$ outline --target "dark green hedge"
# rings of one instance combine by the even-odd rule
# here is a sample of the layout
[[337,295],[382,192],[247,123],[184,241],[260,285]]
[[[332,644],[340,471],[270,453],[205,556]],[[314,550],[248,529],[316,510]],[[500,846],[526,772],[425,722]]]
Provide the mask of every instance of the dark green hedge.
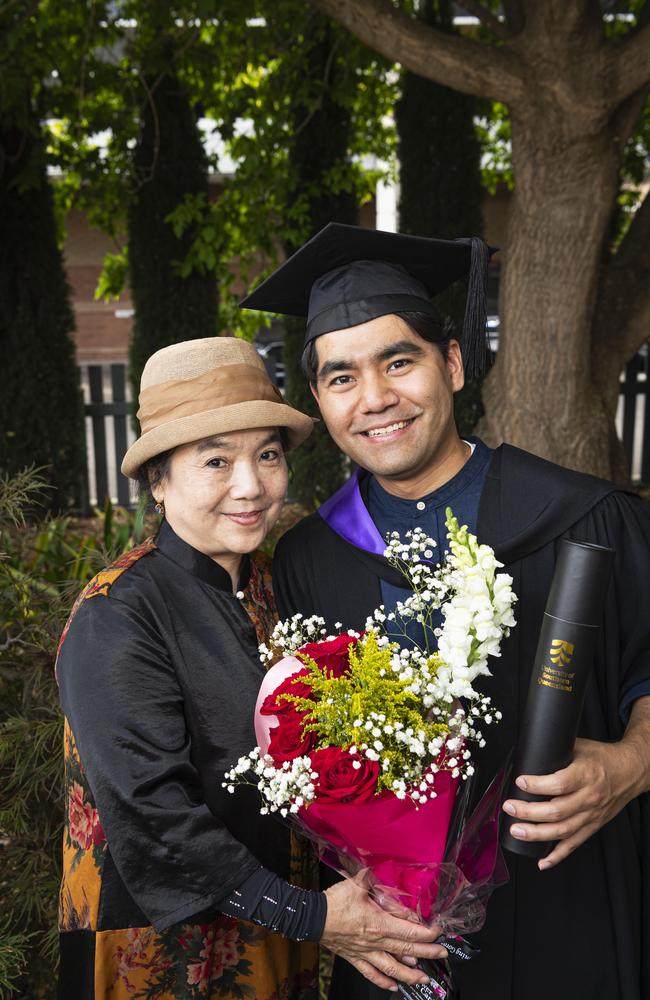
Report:
[[195,235],[191,226],[178,238],[167,218],[183,201],[187,195],[208,197],[207,162],[197,125],[196,114],[177,78],[167,72],[147,80],[147,98],[143,105],[140,136],[134,152],[133,179],[135,189],[128,215],[129,273],[135,316],[130,353],[130,375],[135,399],[138,394],[142,369],[147,359],[157,350],[172,343],[218,335],[218,297],[215,272],[200,273],[195,269],[183,277],[179,269],[187,254]]
[[52,487],[43,503],[57,511],[83,504],[85,485],[85,454],[83,408],[73,342],[74,318],[57,235],[52,190],[46,174],[45,161],[40,141],[0,119],[0,332],[0,471],[10,475],[30,465],[47,466],[46,477]]

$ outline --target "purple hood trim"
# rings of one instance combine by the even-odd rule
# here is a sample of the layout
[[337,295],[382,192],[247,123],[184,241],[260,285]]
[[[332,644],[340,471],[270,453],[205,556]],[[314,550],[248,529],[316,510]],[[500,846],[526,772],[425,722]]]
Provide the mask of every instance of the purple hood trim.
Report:
[[382,556],[386,548],[386,543],[371,518],[362,498],[359,486],[360,470],[356,469],[348,481],[319,508],[318,513],[335,532],[348,542],[359,548]]

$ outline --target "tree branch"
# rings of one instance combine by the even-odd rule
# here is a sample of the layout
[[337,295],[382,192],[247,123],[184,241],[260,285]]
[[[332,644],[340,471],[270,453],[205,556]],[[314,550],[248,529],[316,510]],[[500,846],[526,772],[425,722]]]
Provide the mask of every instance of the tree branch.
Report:
[[612,70],[612,104],[616,105],[621,103],[650,82],[650,22],[638,30],[628,38],[613,46],[610,55]]
[[647,194],[637,211],[618,251],[611,259],[604,272],[600,285],[594,334],[596,344],[601,346],[616,340],[621,365],[636,353],[642,344],[647,340],[650,327],[650,258],[646,250],[650,242],[650,194]]
[[489,97],[510,105],[525,101],[524,71],[514,53],[504,46],[496,47],[442,32],[409,16],[392,6],[389,0],[308,0],[312,5],[341,23],[364,43],[389,59],[399,63],[412,72],[449,87],[474,96]]
[[506,23],[495,15],[481,4],[480,0],[462,0],[459,6],[469,14],[477,18],[485,28],[492,32],[497,37],[502,40],[507,40],[510,36],[510,32]]

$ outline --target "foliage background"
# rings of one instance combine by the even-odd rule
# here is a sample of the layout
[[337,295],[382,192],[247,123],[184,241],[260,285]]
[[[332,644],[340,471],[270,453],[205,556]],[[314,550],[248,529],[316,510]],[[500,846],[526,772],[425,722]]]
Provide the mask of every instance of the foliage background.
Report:
[[62,720],[54,677],[54,659],[58,640],[74,597],[100,567],[142,539],[146,528],[143,508],[133,513],[114,511],[110,504],[91,521],[78,521],[67,517],[35,519],[48,485],[37,472],[30,470],[0,482],[0,738],[0,996],[15,996],[25,1000],[47,1000],[54,997],[58,942],[57,904],[62,852],[62,786],[63,756]]

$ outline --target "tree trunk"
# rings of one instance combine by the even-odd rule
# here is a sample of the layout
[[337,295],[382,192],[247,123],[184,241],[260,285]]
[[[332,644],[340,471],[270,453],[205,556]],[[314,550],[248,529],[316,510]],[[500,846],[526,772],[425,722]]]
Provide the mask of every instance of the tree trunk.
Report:
[[507,258],[504,262],[500,308],[502,320],[498,361],[484,385],[485,414],[478,431],[492,446],[505,440],[565,466],[608,477],[613,473],[610,441],[615,413],[615,399],[611,393],[606,397],[591,375],[591,335],[601,251],[617,189],[617,159],[607,124],[560,114],[558,107],[541,100],[513,114],[513,163],[516,180],[508,223]]

